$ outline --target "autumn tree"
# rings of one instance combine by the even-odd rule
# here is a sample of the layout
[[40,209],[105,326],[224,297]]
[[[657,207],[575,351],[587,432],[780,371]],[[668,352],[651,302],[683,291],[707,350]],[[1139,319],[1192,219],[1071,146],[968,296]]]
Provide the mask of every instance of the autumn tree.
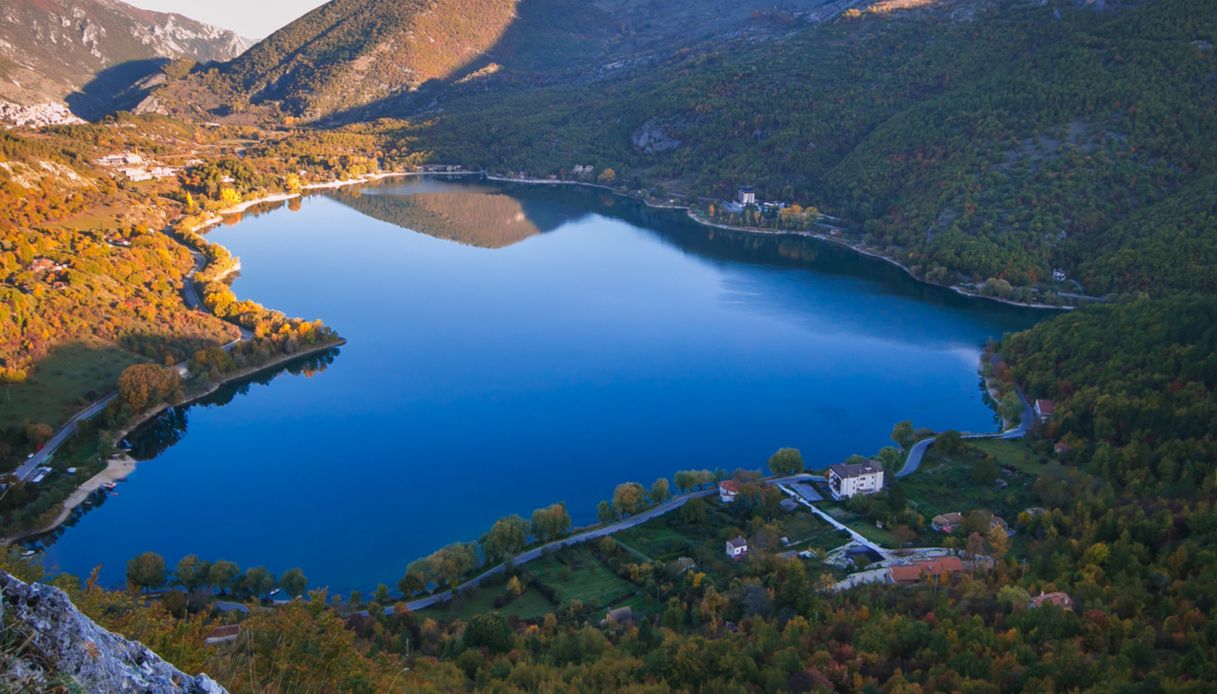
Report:
[[646,507],[646,493],[642,485],[634,482],[628,482],[618,485],[615,489],[612,502],[613,508],[618,517],[635,514]]
[[145,590],[156,588],[166,584],[166,565],[163,557],[155,552],[145,552],[128,561],[126,571],[126,576],[128,584],[133,587]]
[[540,542],[549,542],[570,532],[572,521],[565,504],[560,502],[534,511],[531,518],[531,532]]
[[653,503],[661,503],[667,500],[671,496],[670,491],[669,479],[661,477],[654,482],[651,487],[649,496]]

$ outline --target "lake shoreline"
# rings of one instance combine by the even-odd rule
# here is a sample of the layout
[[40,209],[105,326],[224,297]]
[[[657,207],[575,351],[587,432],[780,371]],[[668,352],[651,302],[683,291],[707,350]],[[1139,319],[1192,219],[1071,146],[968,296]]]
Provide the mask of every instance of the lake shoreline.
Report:
[[[243,368],[226,375],[202,391],[190,394],[175,402],[162,402],[136,415],[113,434],[114,442],[122,441],[132,432],[157,417],[170,408],[190,405],[213,394],[226,385],[242,380],[301,358],[326,351],[346,344],[345,338],[335,341],[310,346],[290,355],[278,355],[266,363]],[[47,534],[57,529],[70,519],[73,512],[106,483],[123,481],[135,471],[139,461],[126,454],[107,460],[106,468],[84,482],[65,499],[55,519],[40,528],[22,532],[12,537],[0,538],[0,547],[10,546],[23,540]]]
[[513,178],[486,174],[484,178],[491,181],[539,186],[576,186],[609,192],[617,196],[640,202],[650,208],[675,211],[685,210],[689,219],[702,226],[743,233],[768,236],[809,238],[841,247],[863,256],[882,260],[899,268],[916,281],[926,285],[950,290],[965,297],[986,300],[1018,307],[1046,310],[1068,311],[1077,309],[1078,305],[1056,305],[1037,303],[1026,303],[985,295],[960,285],[934,282],[918,276],[907,266],[898,260],[880,252],[868,249],[828,234],[811,231],[771,229],[723,224],[701,218],[691,207],[684,205],[654,203],[642,196],[621,191],[605,185],[579,181]]

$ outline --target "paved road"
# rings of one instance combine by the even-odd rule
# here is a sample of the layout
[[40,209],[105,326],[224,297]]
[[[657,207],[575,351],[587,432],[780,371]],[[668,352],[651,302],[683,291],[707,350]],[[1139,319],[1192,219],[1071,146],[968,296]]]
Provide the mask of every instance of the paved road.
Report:
[[78,426],[81,422],[90,420],[102,412],[105,408],[117,395],[116,391],[103,397],[69,419],[45,444],[43,448],[18,467],[15,473],[18,479],[24,481],[29,479],[37,468],[46,464],[61,445],[76,432]]
[[[46,443],[43,448],[19,466],[14,473],[19,480],[25,481],[33,477],[37,468],[46,464],[54,454],[77,430],[80,423],[96,417],[117,395],[117,391],[113,391],[75,415],[64,424]],[[193,280],[194,275],[206,262],[205,257],[197,251],[189,249],[195,260],[195,269],[187,274],[183,289],[183,298],[187,306],[194,310],[205,311]],[[239,325],[241,337],[222,346],[225,351],[231,351],[241,342],[253,339],[253,332]],[[185,362],[177,365],[180,374],[185,377],[188,373]]]
[[[612,524],[579,533],[526,551],[513,557],[513,565],[518,566],[535,560],[547,553],[617,533],[637,526],[676,510],[691,500],[717,494],[717,486],[677,497],[643,512]],[[456,593],[460,594],[480,586],[486,579],[504,573],[504,565],[500,563],[457,587]],[[450,600],[452,596],[452,591],[447,591],[404,603],[409,610],[416,611]],[[775,484],[812,479],[813,475],[801,474],[767,481]],[[385,607],[385,614],[393,615],[394,607]]]
[[[1015,427],[1002,432],[978,434],[968,433],[960,435],[964,439],[971,440],[994,439],[1011,440],[1024,438],[1030,429],[1031,423],[1036,420],[1035,412],[1021,387],[1016,384],[1015,389],[1023,405],[1023,412],[1019,425]],[[936,441],[936,437],[931,437],[918,442],[911,448],[903,466],[894,476],[898,479],[904,479],[917,471],[927,450]]]
[[889,551],[881,546],[865,537],[808,501],[792,489],[783,484],[777,486],[789,496],[837,529],[848,533],[853,541],[877,552],[885,559],[890,558]]

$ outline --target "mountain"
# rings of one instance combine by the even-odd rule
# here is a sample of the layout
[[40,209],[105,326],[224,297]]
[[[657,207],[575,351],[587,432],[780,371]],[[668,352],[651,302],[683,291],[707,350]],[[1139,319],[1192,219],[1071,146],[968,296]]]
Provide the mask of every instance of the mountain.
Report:
[[137,99],[128,90],[138,82],[158,72],[168,61],[182,59],[201,62],[230,60],[245,51],[249,43],[235,33],[189,19],[181,15],[143,10],[116,0],[26,0],[0,5],[0,101],[17,105],[6,108],[8,120],[22,120],[22,115],[54,112],[44,105],[66,103],[75,115],[93,119]]
[[754,184],[761,198],[812,205],[849,220],[849,241],[901,263],[921,279],[944,284],[966,284],[1022,299],[1084,293],[1094,295],[1217,291],[1217,143],[1207,134],[1217,131],[1217,1],[1149,0],[1133,3],[1056,0],[882,0],[860,3],[823,24],[798,24],[773,41],[705,42],[633,71],[591,83],[504,90],[436,92],[433,102],[391,113],[411,120],[399,137],[431,152],[435,161],[558,177],[577,163],[615,170],[617,183],[661,197],[728,199],[740,183]]
[[340,116],[351,120],[427,105],[436,91],[534,87],[595,81],[651,65],[696,42],[756,42],[776,38],[823,12],[855,4],[854,0],[702,0],[693,4],[657,0],[335,0],[297,19],[219,70],[218,76],[199,76],[161,102],[199,107],[215,119],[254,105],[306,119]]

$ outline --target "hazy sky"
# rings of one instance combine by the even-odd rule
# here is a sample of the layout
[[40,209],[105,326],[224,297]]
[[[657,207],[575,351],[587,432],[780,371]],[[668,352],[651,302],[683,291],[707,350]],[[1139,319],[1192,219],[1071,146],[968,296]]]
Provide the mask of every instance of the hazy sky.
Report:
[[262,38],[313,8],[325,3],[328,0],[126,0],[130,4],[147,9],[179,13],[191,18],[236,31],[243,36],[256,39]]

